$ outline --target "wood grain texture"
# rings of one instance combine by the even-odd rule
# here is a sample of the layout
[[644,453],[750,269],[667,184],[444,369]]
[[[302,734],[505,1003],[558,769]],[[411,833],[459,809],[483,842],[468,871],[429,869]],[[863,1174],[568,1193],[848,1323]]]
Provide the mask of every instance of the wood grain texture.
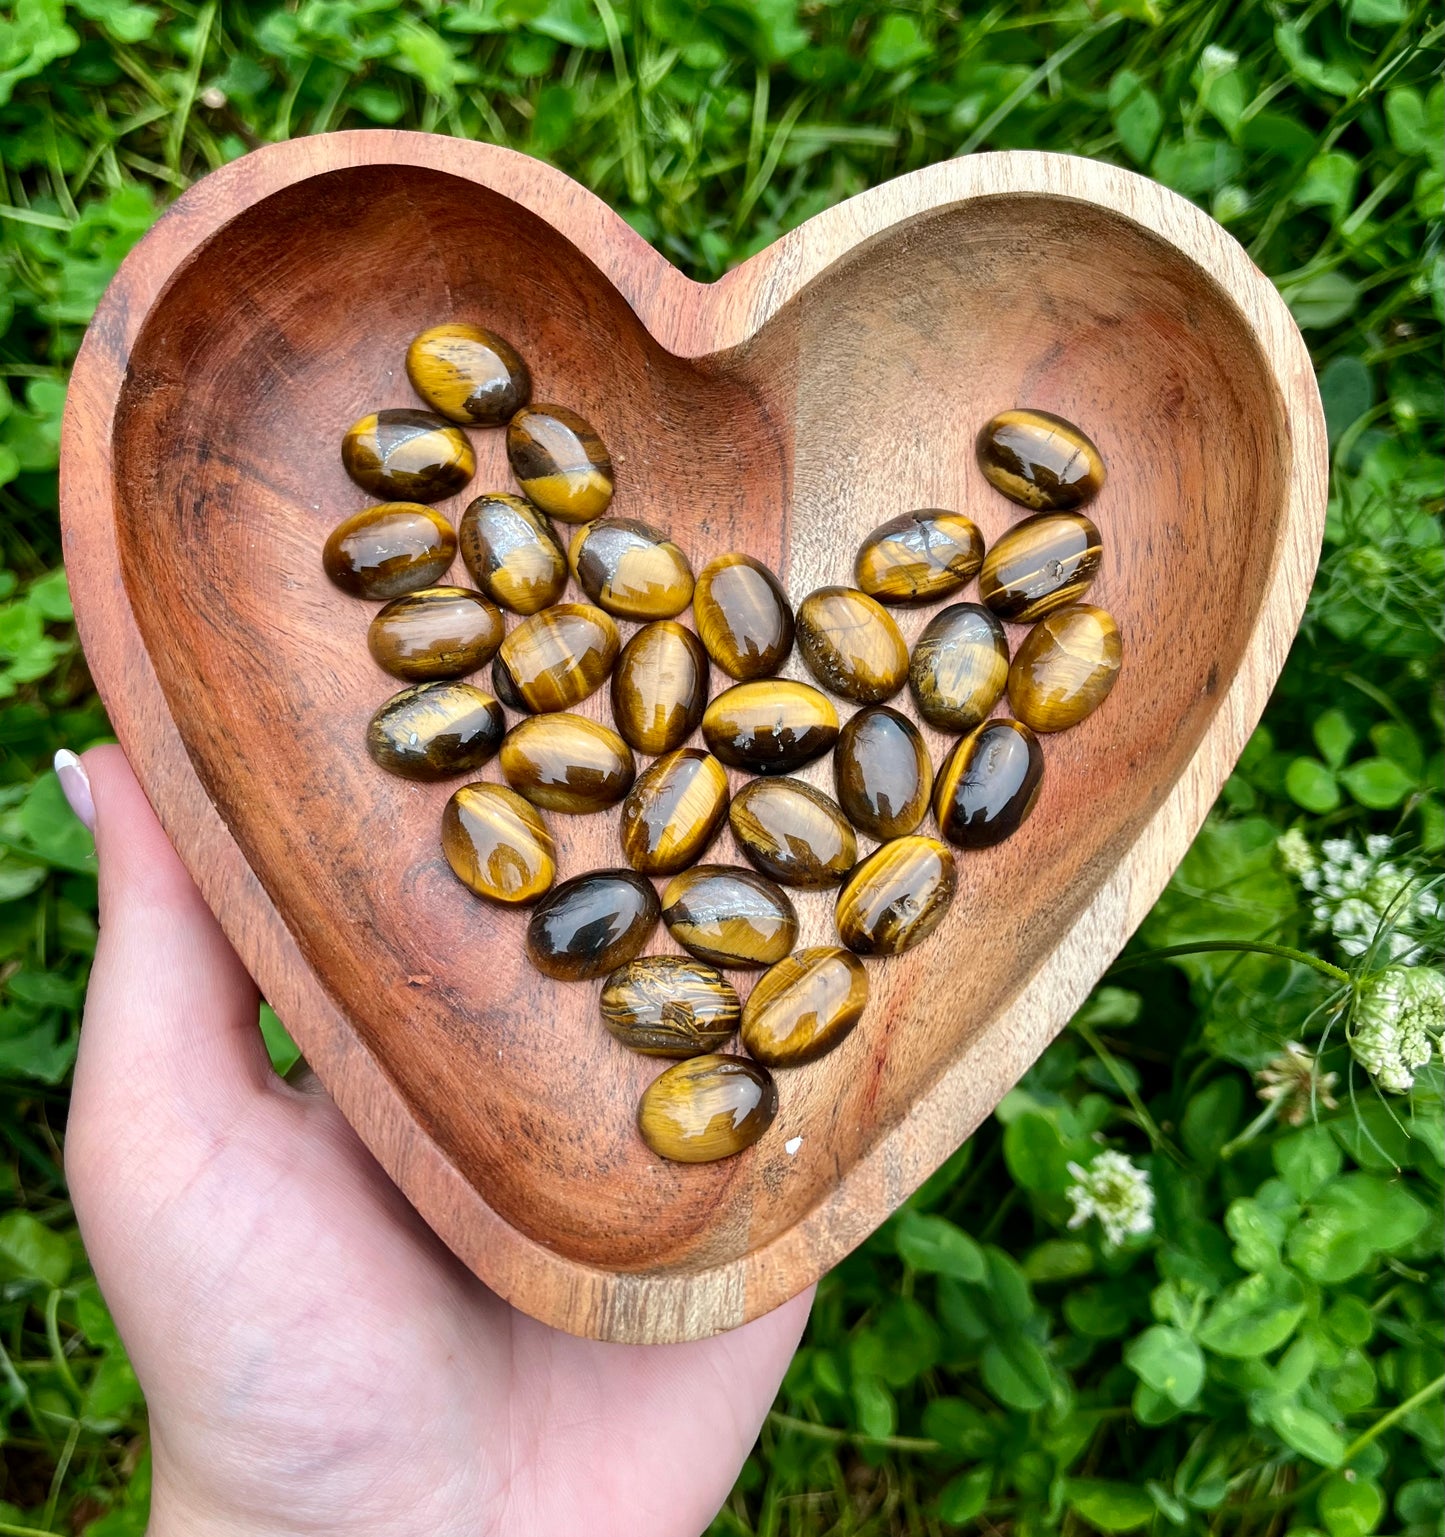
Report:
[[[117,733],[163,823],[232,941],[345,1114],[437,1233],[499,1294],[551,1325],[612,1341],[676,1341],[733,1327],[790,1297],[861,1241],[973,1130],[1066,1021],[1145,914],[1189,844],[1259,716],[1293,637],[1318,555],[1326,496],[1326,437],[1308,355],[1285,306],[1231,238],[1186,201],[1136,175],[1079,159],[1034,153],[973,156],[914,173],[822,213],[711,287],[685,279],[584,188],[522,155],[458,140],[379,130],[294,140],[234,161],[187,192],[128,258],[100,306],[73,373],[62,447],[62,511],[68,568],[84,647]],[[412,335],[443,320],[487,324],[514,342],[532,367],[537,398],[566,400],[599,429],[617,467],[616,513],[667,528],[693,565],[742,549],[781,572],[794,603],[818,586],[846,581],[865,533],[910,507],[958,508],[993,541],[1019,513],[977,471],[973,435],[994,411],[1026,403],[1074,420],[1099,444],[1109,481],[1089,512],[1103,532],[1106,560],[1090,596],[1118,617],[1129,661],[1107,704],[1075,730],[1050,741],[1039,805],[1015,839],[959,858],[960,896],[931,941],[869,969],[869,1013],[835,1053],[806,1068],[781,1072],[778,1122],[753,1149],[720,1165],[666,1165],[637,1140],[632,1114],[658,1064],[625,1051],[597,1020],[597,985],[540,980],[522,959],[524,916],[483,907],[449,873],[437,836],[450,785],[409,784],[378,773],[360,747],[367,718],[393,687],[366,653],[371,608],[332,589],[318,559],[327,531],[366,502],[339,465],[340,435],[364,410],[414,405],[403,364]],[[560,876],[620,863],[615,812],[554,820]],[[511,490],[502,432],[474,431],[478,476],[440,509],[452,520],[482,490]],[[832,942],[832,892],[798,893],[802,945]],[[910,643],[930,611],[897,611]],[[725,831],[709,858],[740,861]],[[828,759],[802,776],[831,791]],[[579,710],[605,719],[605,688]],[[948,741],[924,728],[936,764]]]

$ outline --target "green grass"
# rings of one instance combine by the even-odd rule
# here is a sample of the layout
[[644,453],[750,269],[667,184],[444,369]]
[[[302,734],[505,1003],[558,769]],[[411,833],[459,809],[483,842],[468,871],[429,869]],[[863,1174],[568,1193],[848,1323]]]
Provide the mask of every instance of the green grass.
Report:
[[[1142,168],[1214,213],[1279,286],[1304,329],[1320,371],[1333,452],[1332,509],[1324,559],[1302,632],[1269,710],[1205,831],[1125,962],[969,1146],[821,1289],[814,1319],[757,1449],[714,1531],[724,1535],[1151,1532],[1253,1537],[1438,1532],[1442,1443],[1441,1080],[1438,1054],[1407,1095],[1380,1094],[1349,1046],[1370,1031],[1372,977],[1393,955],[1421,970],[1437,954],[1441,789],[1441,106],[1439,12],[1401,0],[1276,4],[1149,0],[892,9],[783,0],[513,0],[385,5],[366,0],[158,7],[107,0],[24,0],[0,13],[0,1109],[6,1156],[0,1167],[0,1531],[141,1533],[147,1485],[143,1404],[77,1242],[60,1166],[67,1081],[94,927],[95,887],[87,840],[65,813],[47,764],[57,746],[83,747],[107,729],[75,646],[59,564],[55,464],[66,371],[104,283],[165,202],[197,176],[272,138],[390,123],[504,143],[551,160],[599,192],[686,272],[711,278],[836,200],[918,165],[980,149],[1040,146]],[[1111,1248],[1095,1220],[1070,1229],[1069,1164],[1093,1158],[1103,1140],[1150,1174],[1154,1231]],[[1357,909],[1322,911],[1276,845],[1289,828],[1309,842],[1389,836],[1391,872],[1375,875]],[[1302,1041],[1334,1091],[1262,1101]],[[1257,944],[1254,950],[1192,950],[1212,939]]]

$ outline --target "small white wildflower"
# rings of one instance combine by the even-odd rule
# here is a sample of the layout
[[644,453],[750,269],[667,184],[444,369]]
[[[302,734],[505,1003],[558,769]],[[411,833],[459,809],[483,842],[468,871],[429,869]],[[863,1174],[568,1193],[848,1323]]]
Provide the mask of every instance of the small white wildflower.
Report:
[[1407,1093],[1413,1085],[1415,1072],[1429,1062],[1445,1028],[1445,974],[1426,967],[1392,966],[1362,985],[1350,1036],[1350,1046],[1356,1059],[1382,1089],[1397,1094]]
[[1239,55],[1235,52],[1216,44],[1210,43],[1202,50],[1200,64],[1206,74],[1227,74],[1239,64]]
[[1292,827],[1276,839],[1276,848],[1282,864],[1286,871],[1297,878],[1301,878],[1316,869],[1319,861],[1314,849],[1301,829],[1297,827]]
[[1258,1096],[1263,1102],[1280,1104],[1280,1118],[1288,1125],[1301,1126],[1315,1109],[1334,1110],[1338,1105],[1332,1093],[1339,1076],[1333,1072],[1320,1074],[1316,1057],[1302,1043],[1289,1041],[1284,1050],[1257,1073]]
[[1362,847],[1350,837],[1322,840],[1317,862],[1297,870],[1291,862],[1299,857],[1299,845],[1292,841],[1293,829],[1277,840],[1282,861],[1310,898],[1310,914],[1317,931],[1330,933],[1343,955],[1361,956],[1380,943],[1393,961],[1415,957],[1442,912],[1438,894],[1422,888],[1417,878],[1406,868],[1386,858],[1394,845],[1387,835],[1370,834]]
[[1075,1209],[1067,1225],[1071,1229],[1081,1227],[1093,1217],[1098,1217],[1108,1245],[1119,1246],[1130,1236],[1141,1236],[1152,1232],[1154,1196],[1147,1171],[1136,1167],[1126,1155],[1111,1150],[1098,1153],[1087,1168],[1075,1162],[1069,1162],[1068,1170],[1075,1182],[1064,1192]]

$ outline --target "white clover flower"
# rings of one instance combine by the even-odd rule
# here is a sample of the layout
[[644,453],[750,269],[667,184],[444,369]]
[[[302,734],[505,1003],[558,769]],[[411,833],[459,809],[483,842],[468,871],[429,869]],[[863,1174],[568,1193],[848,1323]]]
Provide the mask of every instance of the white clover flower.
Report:
[[1316,1056],[1299,1042],[1286,1042],[1285,1049],[1257,1073],[1258,1097],[1267,1103],[1280,1105],[1280,1118],[1288,1125],[1301,1126],[1315,1109],[1333,1110],[1338,1107],[1332,1092],[1338,1081],[1337,1072],[1320,1073]]
[[1317,868],[1319,860],[1312,845],[1299,827],[1292,827],[1276,839],[1276,848],[1284,869],[1298,879]]
[[1135,1166],[1126,1155],[1112,1150],[1097,1153],[1087,1168],[1075,1162],[1068,1163],[1068,1170],[1075,1182],[1064,1192],[1075,1209],[1067,1225],[1071,1229],[1081,1227],[1093,1217],[1098,1217],[1108,1245],[1119,1246],[1130,1236],[1142,1236],[1152,1232],[1154,1197],[1148,1172]]
[[1361,989],[1350,1034],[1350,1046],[1356,1059],[1382,1089],[1402,1095],[1412,1089],[1415,1072],[1429,1062],[1445,1028],[1445,974],[1427,967],[1392,966],[1366,982]]
[[1376,942],[1382,943],[1392,961],[1414,957],[1422,948],[1433,925],[1437,924],[1442,910],[1438,894],[1421,888],[1415,875],[1387,858],[1393,843],[1387,835],[1369,834],[1362,847],[1352,838],[1323,839],[1317,861],[1297,870],[1291,861],[1301,858],[1299,844],[1292,841],[1293,829],[1277,840],[1282,862],[1311,898],[1310,912],[1316,930],[1329,933],[1342,953],[1351,957],[1364,955]]

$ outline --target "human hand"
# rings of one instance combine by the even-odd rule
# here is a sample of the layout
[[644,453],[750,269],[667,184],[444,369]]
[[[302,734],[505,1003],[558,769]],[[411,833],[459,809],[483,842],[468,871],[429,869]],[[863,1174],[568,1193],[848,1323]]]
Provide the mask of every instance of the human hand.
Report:
[[286,1534],[407,1537],[697,1537],[724,1499],[765,1415],[806,1320],[811,1293],[732,1333],[687,1345],[631,1347],[580,1340],[549,1329],[506,1305],[463,1268],[417,1216],[320,1089],[292,1087],[273,1074],[257,1026],[258,993],[163,833],[118,748],[100,747],[62,766],[62,785],[98,836],[101,932],[82,1028],[65,1159],[82,1236],[149,1403],[154,1473],[150,1537],[282,1537]]

